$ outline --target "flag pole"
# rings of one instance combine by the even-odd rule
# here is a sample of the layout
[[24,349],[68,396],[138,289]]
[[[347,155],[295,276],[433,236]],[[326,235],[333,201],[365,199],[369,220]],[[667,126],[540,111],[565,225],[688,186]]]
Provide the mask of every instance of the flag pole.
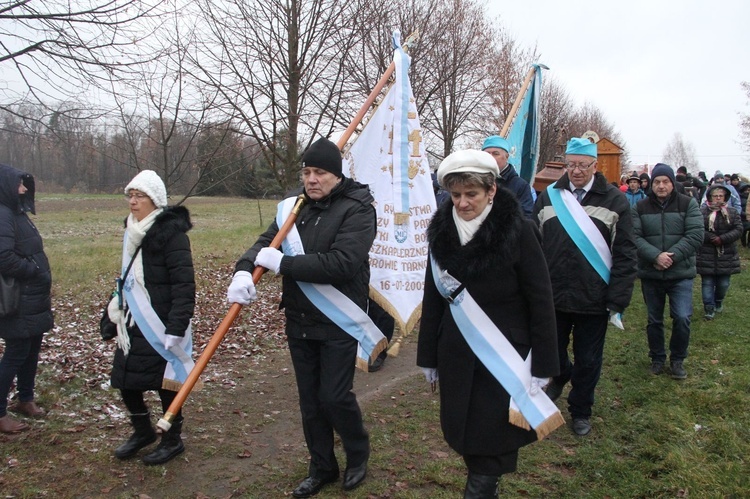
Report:
[[395,70],[395,63],[391,61],[391,63],[374,87],[364,103],[338,141],[337,145],[341,151],[347,143],[349,139],[353,134],[355,130],[371,107],[377,97],[388,82]]
[[525,95],[537,69],[537,65],[532,65],[527,74],[509,114],[508,115],[500,133],[501,136],[507,138],[507,134],[515,118],[522,101]]
[[[157,422],[157,426],[167,432],[171,427],[173,422],[196,383],[241,310],[242,305],[233,302],[228,312],[210,339],[203,352],[199,357],[162,418]],[[300,194],[290,214],[271,242],[269,247],[279,248],[294,224],[298,215],[306,200],[305,194]],[[252,273],[253,284],[257,284],[266,270],[263,266],[256,266]]]

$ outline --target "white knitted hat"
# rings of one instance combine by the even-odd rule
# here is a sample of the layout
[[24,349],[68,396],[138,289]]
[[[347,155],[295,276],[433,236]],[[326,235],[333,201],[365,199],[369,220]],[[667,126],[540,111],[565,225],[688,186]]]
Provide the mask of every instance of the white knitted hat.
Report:
[[165,185],[157,173],[151,170],[143,170],[134,177],[124,189],[125,194],[128,194],[130,190],[135,189],[147,194],[157,208],[163,208],[167,206],[167,194]]

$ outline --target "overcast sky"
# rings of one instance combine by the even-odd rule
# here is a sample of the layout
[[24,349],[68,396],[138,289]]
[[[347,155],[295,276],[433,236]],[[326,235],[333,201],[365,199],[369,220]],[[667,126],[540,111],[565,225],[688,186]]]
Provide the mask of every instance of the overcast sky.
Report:
[[739,112],[750,114],[750,106],[740,86],[741,81],[750,81],[750,0],[718,0],[711,2],[688,0],[631,0],[627,2],[566,0],[488,0],[488,12],[494,17],[499,15],[501,23],[525,46],[537,46],[539,61],[550,68],[543,76],[553,76],[566,89],[577,106],[589,102],[599,108],[622,136],[633,164],[657,163],[675,133],[681,133],[685,142],[693,146],[700,168],[710,176],[717,170],[750,174],[750,154],[739,145]]

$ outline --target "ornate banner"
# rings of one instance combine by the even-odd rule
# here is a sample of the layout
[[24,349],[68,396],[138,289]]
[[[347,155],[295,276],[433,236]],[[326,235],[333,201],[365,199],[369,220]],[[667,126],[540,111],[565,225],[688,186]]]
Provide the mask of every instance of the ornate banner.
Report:
[[411,332],[420,317],[427,253],[426,229],[436,208],[429,167],[423,144],[420,124],[408,76],[409,58],[402,48],[397,33],[394,37],[395,83],[372,113],[364,128],[344,156],[344,173],[362,183],[369,185],[374,197],[377,216],[377,234],[370,252],[371,279],[370,284],[370,296],[393,316],[403,333]]

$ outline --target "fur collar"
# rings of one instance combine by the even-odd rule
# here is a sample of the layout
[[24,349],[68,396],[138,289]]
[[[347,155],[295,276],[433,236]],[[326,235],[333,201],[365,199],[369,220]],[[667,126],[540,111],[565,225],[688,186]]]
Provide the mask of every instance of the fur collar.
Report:
[[432,257],[441,268],[448,271],[460,280],[486,276],[489,272],[507,264],[517,245],[522,225],[525,221],[518,202],[513,193],[504,188],[498,188],[490,213],[482,224],[472,240],[462,247],[452,217],[453,204],[449,201],[442,204],[434,216],[427,231],[427,236]]
[[179,233],[187,233],[192,227],[189,211],[186,207],[180,205],[165,208],[163,212],[157,217],[154,223],[144,237],[142,244],[144,251],[156,252],[162,250],[173,236]]

